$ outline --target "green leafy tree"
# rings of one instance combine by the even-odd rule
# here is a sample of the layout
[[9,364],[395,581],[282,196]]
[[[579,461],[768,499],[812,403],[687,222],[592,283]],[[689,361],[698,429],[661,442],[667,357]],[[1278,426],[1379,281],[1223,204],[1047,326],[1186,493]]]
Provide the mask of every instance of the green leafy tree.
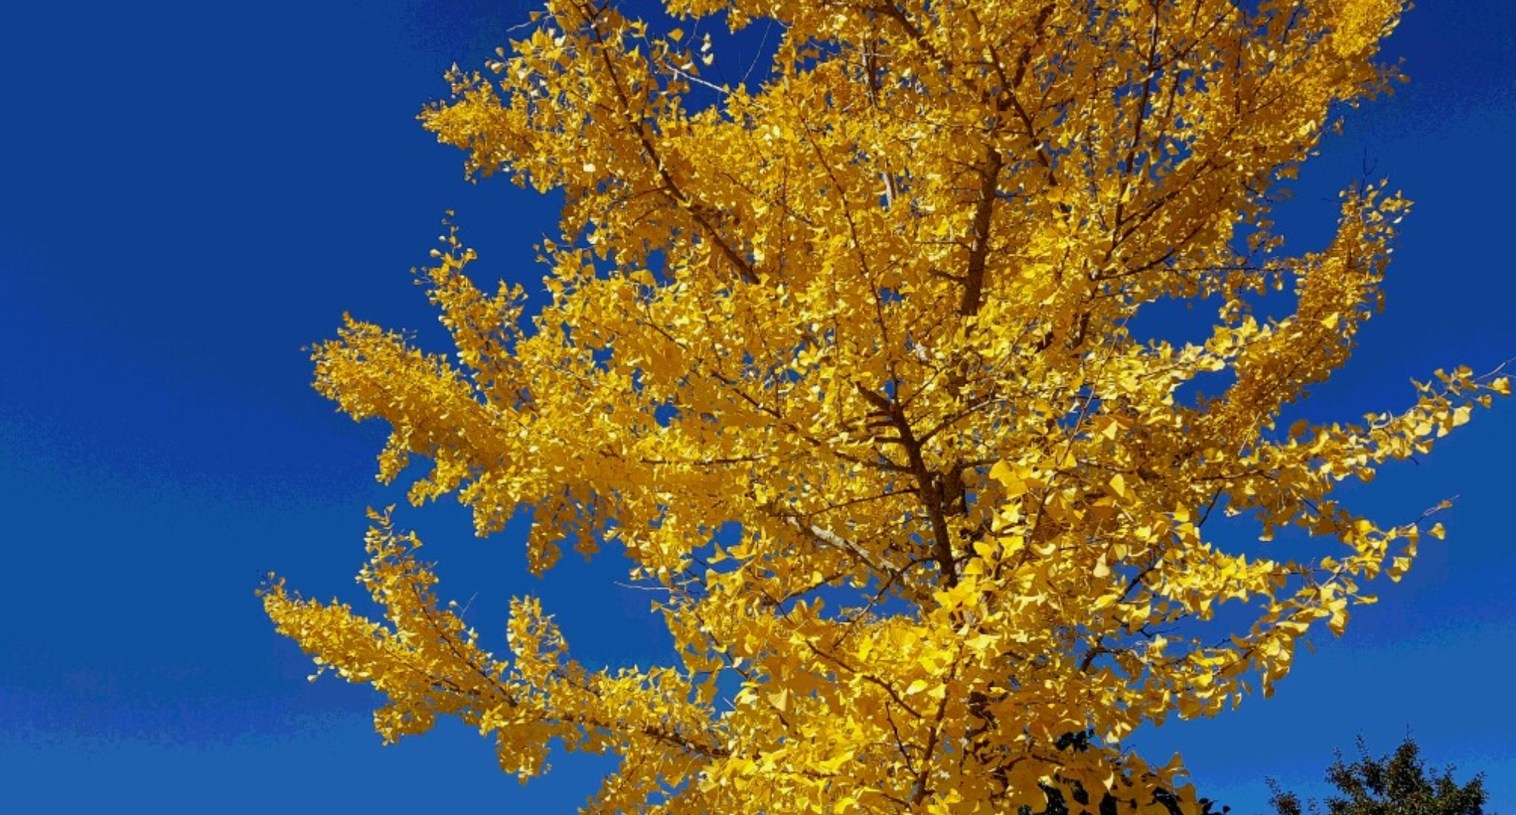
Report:
[[[1351,764],[1345,763],[1340,753],[1327,771],[1326,778],[1341,794],[1325,799],[1325,815],[1485,815],[1484,805],[1487,798],[1480,774],[1462,786],[1453,779],[1453,767],[1449,766],[1438,772],[1427,772],[1414,739],[1408,737],[1394,752],[1377,759],[1369,755],[1361,736],[1357,742],[1359,759]],[[1282,790],[1272,778],[1269,783],[1273,794],[1270,802],[1277,815],[1302,815],[1303,809],[1299,795]],[[1314,814],[1322,809],[1314,800],[1305,807]]]

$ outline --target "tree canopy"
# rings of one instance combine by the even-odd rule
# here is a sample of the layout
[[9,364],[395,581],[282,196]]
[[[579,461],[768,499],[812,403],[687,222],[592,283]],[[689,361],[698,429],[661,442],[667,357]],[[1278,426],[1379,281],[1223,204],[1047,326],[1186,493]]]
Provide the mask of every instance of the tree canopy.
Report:
[[[1348,765],[1339,754],[1326,772],[1326,779],[1337,790],[1337,794],[1328,798],[1324,815],[1484,815],[1485,792],[1481,775],[1464,784],[1454,781],[1452,767],[1428,774],[1416,743],[1409,735],[1392,753],[1377,758],[1370,755],[1362,738],[1357,743],[1359,759]],[[1278,815],[1302,815],[1305,810],[1298,795],[1285,791],[1271,780],[1272,793],[1271,804]],[[1314,815],[1322,811],[1313,800],[1307,810]]]
[[[268,615],[322,665],[385,694],[374,724],[386,741],[427,730],[439,715],[455,715],[494,739],[502,768],[526,779],[544,770],[550,745],[620,757],[587,812],[1005,812],[1048,805],[1048,790],[1156,814],[1199,806],[1177,759],[1160,767],[1121,746],[1139,723],[1213,715],[1287,674],[1297,642],[1320,624],[1339,634],[1370,579],[1403,575],[1430,520],[1365,518],[1339,501],[1338,486],[1429,448],[1509,383],[1458,367],[1408,388],[1404,408],[1350,423],[1290,422],[1292,406],[1346,361],[1361,326],[1379,306],[1379,286],[1406,201],[1382,183],[1353,180],[1343,188],[1335,238],[1318,251],[1288,251],[1270,213],[1296,172],[1345,111],[1398,79],[1375,55],[1405,6],[1401,0],[1134,0],[935,2],[920,0],[668,0],[669,14],[741,28],[766,18],[782,33],[765,79],[751,85],[713,82],[714,40],[642,22],[607,1],[550,0],[532,29],[479,71],[453,70],[450,99],[424,110],[423,125],[466,153],[469,171],[564,195],[561,235],[540,245],[549,301],[528,314],[522,288],[481,289],[466,273],[475,253],[452,231],[420,275],[456,347],[427,353],[399,333],[352,318],[314,352],[316,388],[356,419],[382,418],[393,430],[378,460],[381,480],[402,478],[414,456],[430,463],[408,492],[415,503],[455,494],[484,536],[528,512],[527,562],[534,572],[554,566],[561,545],[620,551],[650,587],[678,651],[665,666],[613,670],[581,665],[538,598],[512,601],[508,655],[490,654],[438,589],[414,537],[376,511],[361,580],[380,613],[303,598],[274,578],[262,592]],[[1273,544],[1239,547],[1211,532],[1224,513]],[[1147,316],[1173,301],[1212,315],[1203,328]],[[1089,730],[1089,749],[1062,750],[1060,740]]]

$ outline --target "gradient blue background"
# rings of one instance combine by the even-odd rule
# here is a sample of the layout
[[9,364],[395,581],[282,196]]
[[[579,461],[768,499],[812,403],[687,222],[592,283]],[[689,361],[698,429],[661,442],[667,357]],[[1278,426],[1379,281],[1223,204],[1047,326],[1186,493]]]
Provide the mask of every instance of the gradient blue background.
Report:
[[[269,628],[252,591],[275,568],[312,595],[356,598],[364,507],[401,500],[371,478],[382,427],[353,425],[312,392],[303,346],[331,335],[342,312],[417,332],[418,341],[440,349],[440,330],[406,269],[425,260],[447,207],[482,253],[481,274],[522,280],[540,297],[530,244],[553,227],[553,203],[500,182],[467,185],[458,153],[439,146],[412,121],[420,105],[446,91],[440,77],[449,64],[478,65],[531,8],[525,3],[442,0],[8,4],[0,14],[0,514],[0,810],[66,813],[147,804],[162,812],[311,811],[323,805],[394,813],[422,807],[571,812],[606,763],[559,755],[555,773],[526,787],[496,771],[488,744],[454,724],[386,750],[369,729],[370,693],[330,678],[308,685],[309,662]],[[1266,775],[1312,794],[1335,746],[1350,750],[1358,732],[1381,753],[1412,732],[1433,764],[1456,762],[1462,776],[1486,770],[1494,811],[1516,811],[1515,552],[1509,465],[1516,450],[1516,404],[1502,403],[1448,440],[1430,459],[1398,467],[1353,497],[1388,520],[1403,520],[1454,494],[1448,545],[1431,544],[1403,584],[1379,586],[1382,604],[1358,612],[1344,638],[1302,658],[1278,695],[1218,719],[1141,731],[1133,743],[1158,757],[1182,750],[1202,790],[1246,815],[1263,811]],[[1483,371],[1516,354],[1512,133],[1516,133],[1516,3],[1429,3],[1409,14],[1390,47],[1414,79],[1408,88],[1359,112],[1306,173],[1284,220],[1302,248],[1320,245],[1334,216],[1336,186],[1358,178],[1366,162],[1417,200],[1390,271],[1387,312],[1365,330],[1361,351],[1309,408],[1312,416],[1348,419],[1408,403],[1408,378],[1461,362]],[[424,534],[450,597],[472,601],[468,618],[498,643],[508,595],[540,592],[586,663],[634,664],[659,659],[663,641],[640,593],[615,586],[620,556],[565,564],[541,582],[525,576],[517,528],[483,542],[469,538],[465,517],[452,505],[400,511],[399,520]]]

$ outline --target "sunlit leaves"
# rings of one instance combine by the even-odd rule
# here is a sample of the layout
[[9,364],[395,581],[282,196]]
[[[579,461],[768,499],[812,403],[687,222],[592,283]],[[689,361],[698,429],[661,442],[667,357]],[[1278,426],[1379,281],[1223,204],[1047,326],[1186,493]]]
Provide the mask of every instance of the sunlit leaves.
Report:
[[[314,351],[318,389],[352,416],[391,424],[378,474],[397,480],[413,457],[431,462],[409,491],[416,503],[452,494],[471,507],[482,535],[529,511],[528,567],[551,568],[561,545],[622,551],[671,632],[675,653],[663,667],[600,672],[578,665],[547,610],[531,597],[513,603],[506,659],[495,659],[432,593],[435,575],[380,515],[362,575],[383,621],[268,587],[268,613],[322,663],[387,695],[375,725],[390,740],[455,714],[495,738],[503,767],[526,778],[544,770],[550,744],[620,756],[591,811],[740,812],[1003,812],[1111,797],[1133,811],[1196,811],[1179,762],[1155,769],[1121,746],[1141,722],[1213,715],[1282,680],[1312,630],[1342,633],[1369,580],[1406,573],[1422,534],[1443,535],[1426,517],[1378,521],[1355,513],[1338,495],[1344,480],[1370,481],[1383,464],[1421,454],[1510,385],[1459,367],[1408,390],[1406,406],[1353,423],[1279,420],[1343,363],[1372,314],[1404,200],[1380,182],[1345,189],[1334,239],[1322,249],[1288,255],[1269,208],[1342,111],[1392,79],[1373,59],[1403,4],[1389,0],[1183,0],[943,3],[679,2],[670,10],[695,17],[663,33],[610,7],[557,0],[482,73],[451,71],[453,97],[421,115],[440,140],[467,150],[469,170],[565,193],[561,236],[540,246],[547,300],[526,316],[523,290],[485,295],[467,275],[475,254],[450,231],[420,276],[455,346],[447,356],[423,353],[402,336],[353,319]],[[769,17],[783,34],[763,83],[734,87],[700,72],[721,57],[701,31],[718,12],[734,27]],[[1138,337],[1139,314],[1168,299],[1215,306],[1207,331],[1175,325]]]

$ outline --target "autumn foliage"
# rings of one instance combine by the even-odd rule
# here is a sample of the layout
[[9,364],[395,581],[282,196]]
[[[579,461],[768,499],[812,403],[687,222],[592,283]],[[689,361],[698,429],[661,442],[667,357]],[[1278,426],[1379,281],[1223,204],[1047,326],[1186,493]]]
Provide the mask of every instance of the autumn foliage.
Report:
[[[538,599],[513,601],[507,654],[488,654],[438,590],[411,537],[377,512],[361,580],[383,612],[375,619],[268,584],[263,600],[277,627],[337,674],[385,694],[375,727],[389,741],[455,715],[493,738],[503,769],[527,778],[543,770],[550,745],[620,757],[588,811],[695,813],[995,812],[1110,797],[1127,813],[1196,809],[1177,762],[1158,767],[1121,746],[1139,723],[1212,715],[1286,676],[1298,641],[1319,624],[1339,633],[1369,581],[1408,569],[1428,520],[1361,518],[1337,500],[1339,484],[1428,449],[1507,382],[1454,369],[1407,390],[1405,408],[1350,424],[1281,420],[1291,405],[1343,364],[1378,300],[1393,231],[1408,204],[1380,183],[1346,185],[1335,237],[1320,251],[1288,252],[1270,219],[1272,203],[1343,112],[1396,79],[1375,54],[1402,12],[1402,0],[1097,0],[1077,1],[669,0],[684,29],[657,30],[609,4],[551,0],[532,30],[479,72],[453,71],[451,99],[424,112],[424,126],[465,151],[470,171],[565,194],[561,239],[542,244],[549,301],[527,317],[520,288],[481,291],[464,272],[474,253],[451,234],[422,275],[457,348],[426,354],[397,333],[352,319],[315,352],[316,388],[356,419],[381,418],[393,428],[378,474],[393,481],[419,456],[431,464],[408,493],[418,503],[451,494],[472,508],[480,535],[530,512],[529,568],[552,568],[561,544],[625,553],[635,579],[653,587],[678,651],[667,666],[606,671],[579,664]],[[770,19],[782,35],[766,79],[748,86],[714,81],[720,51],[694,30]],[[1210,327],[1145,319],[1147,308],[1189,300]],[[1221,515],[1234,516],[1230,545],[1211,533]],[[1089,749],[1061,749],[1069,734],[1090,732]],[[1237,528],[1277,543],[1235,546]]]

